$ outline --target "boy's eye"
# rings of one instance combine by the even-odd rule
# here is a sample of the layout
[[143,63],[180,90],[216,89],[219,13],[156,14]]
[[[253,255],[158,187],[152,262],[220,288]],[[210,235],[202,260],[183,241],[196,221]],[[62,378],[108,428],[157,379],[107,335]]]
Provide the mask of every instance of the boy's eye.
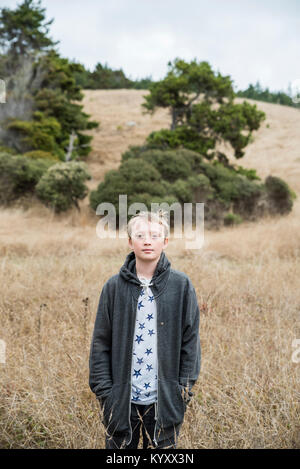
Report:
[[[141,233],[137,233],[133,236],[135,236],[135,238],[141,240],[141,239],[145,239],[146,237],[146,235]],[[153,233],[150,235],[151,239],[157,240],[156,239],[160,238],[161,235],[157,233]]]

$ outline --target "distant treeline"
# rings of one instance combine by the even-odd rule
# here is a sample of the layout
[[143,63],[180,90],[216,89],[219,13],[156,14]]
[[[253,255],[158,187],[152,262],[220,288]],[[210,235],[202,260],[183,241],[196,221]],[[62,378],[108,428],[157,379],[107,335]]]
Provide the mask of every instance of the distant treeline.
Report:
[[[151,76],[136,80],[129,79],[121,68],[116,70],[109,67],[107,63],[103,65],[99,62],[95,67],[94,71],[89,71],[81,64],[80,71],[75,72],[76,83],[84,89],[149,89],[154,82]],[[293,102],[291,95],[281,91],[273,92],[266,88],[264,90],[258,81],[255,85],[250,84],[246,90],[240,90],[236,92],[236,96],[267,102],[268,102],[295,107],[299,107],[300,105]]]
[[85,89],[125,89],[123,88],[132,89],[149,89],[149,87],[153,82],[151,77],[148,77],[137,80],[132,80],[126,77],[126,76],[122,69],[114,70],[108,66],[108,64],[103,65],[99,62],[93,71],[86,70],[84,66],[80,66],[81,70],[76,72],[75,77],[77,84],[78,85]]
[[267,88],[263,89],[258,81],[255,85],[250,84],[246,90],[242,91],[239,91],[235,94],[239,97],[242,97],[256,100],[284,105],[295,107],[299,107],[299,104],[294,103],[291,96],[291,90],[290,95],[285,93],[281,91],[276,92],[272,92]]

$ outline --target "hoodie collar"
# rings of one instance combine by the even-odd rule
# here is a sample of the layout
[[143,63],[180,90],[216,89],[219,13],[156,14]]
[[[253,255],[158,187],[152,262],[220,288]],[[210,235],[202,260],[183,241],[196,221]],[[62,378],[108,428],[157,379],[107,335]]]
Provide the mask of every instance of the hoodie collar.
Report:
[[[170,272],[170,268],[171,264],[166,255],[164,251],[162,251],[151,280],[151,286],[154,296],[155,297],[159,296],[165,288]],[[143,283],[137,276],[136,269],[136,259],[134,251],[131,251],[127,256],[123,265],[120,270],[120,275],[123,279],[131,284],[132,288],[132,292],[133,296],[137,299],[140,293]]]

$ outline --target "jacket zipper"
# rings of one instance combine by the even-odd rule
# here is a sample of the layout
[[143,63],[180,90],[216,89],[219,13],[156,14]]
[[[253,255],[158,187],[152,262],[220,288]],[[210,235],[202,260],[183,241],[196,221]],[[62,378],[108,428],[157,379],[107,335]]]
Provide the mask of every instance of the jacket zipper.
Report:
[[158,322],[159,324],[158,318],[159,314],[158,313],[158,299],[156,302],[156,309],[157,309],[156,313],[157,329],[156,339],[156,343],[157,367],[157,401],[155,404],[155,418],[156,422],[155,423],[153,440],[157,448],[158,444],[158,443],[156,439],[156,432],[158,416],[158,411],[159,391],[159,369],[158,362],[159,364],[158,344]]
[[132,382],[132,371],[133,347],[133,343],[135,327],[137,312],[137,304],[136,302],[135,310],[134,323],[133,334],[131,344],[130,363],[130,387],[129,406],[129,418],[130,436],[130,440],[125,444],[129,445],[132,439],[132,435],[131,416],[131,402]]

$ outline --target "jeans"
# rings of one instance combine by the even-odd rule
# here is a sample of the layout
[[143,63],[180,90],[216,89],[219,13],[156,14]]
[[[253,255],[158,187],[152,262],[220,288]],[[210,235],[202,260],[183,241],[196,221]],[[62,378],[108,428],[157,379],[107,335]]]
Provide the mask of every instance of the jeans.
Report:
[[131,414],[132,438],[131,442],[127,445],[125,443],[127,435],[115,433],[113,436],[106,436],[106,449],[137,449],[140,438],[140,430],[142,427],[143,449],[156,448],[176,448],[176,440],[175,435],[171,437],[158,442],[158,446],[156,446],[153,440],[156,420],[155,419],[155,404],[145,405],[140,405],[131,403]]

